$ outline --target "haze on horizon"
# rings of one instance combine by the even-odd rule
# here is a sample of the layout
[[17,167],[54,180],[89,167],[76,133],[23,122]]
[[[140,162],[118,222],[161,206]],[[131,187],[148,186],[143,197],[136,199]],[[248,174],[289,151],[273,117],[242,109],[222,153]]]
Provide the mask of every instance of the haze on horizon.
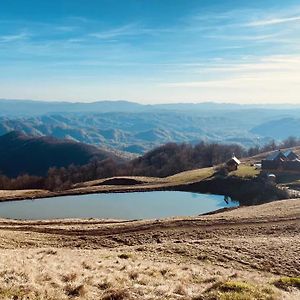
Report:
[[182,0],[125,0],[45,0],[26,0],[26,6],[23,0],[2,0],[1,4],[0,17],[0,98],[52,100],[87,101],[124,99],[144,103],[197,102],[208,101],[238,103],[289,103],[300,104],[300,5],[298,0],[256,0],[244,2],[236,0],[192,0],[188,1]]

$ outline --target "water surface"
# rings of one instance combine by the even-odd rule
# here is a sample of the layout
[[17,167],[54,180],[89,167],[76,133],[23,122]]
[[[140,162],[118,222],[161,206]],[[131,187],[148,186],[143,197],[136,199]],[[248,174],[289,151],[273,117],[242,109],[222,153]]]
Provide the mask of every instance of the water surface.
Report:
[[237,202],[230,202],[227,204],[224,200],[224,196],[216,195],[192,193],[186,192],[167,191],[163,192],[150,192],[95,194],[57,197],[51,198],[31,200],[4,202],[0,203],[0,217],[18,219],[44,219],[67,218],[100,218],[123,219],[152,219],[175,216],[184,216],[197,215],[225,207],[237,206]]

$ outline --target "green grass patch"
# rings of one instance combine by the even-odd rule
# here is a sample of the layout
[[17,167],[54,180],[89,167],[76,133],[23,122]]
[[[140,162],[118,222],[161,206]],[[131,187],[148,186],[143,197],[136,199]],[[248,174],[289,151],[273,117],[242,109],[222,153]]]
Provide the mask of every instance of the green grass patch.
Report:
[[283,277],[273,282],[274,285],[278,288],[285,290],[289,290],[289,288],[294,287],[298,289],[300,289],[300,277]]
[[252,289],[252,287],[248,284],[244,282],[227,281],[219,286],[219,290],[222,292],[239,292],[237,293],[251,291]]
[[215,284],[210,288],[209,288],[205,294],[205,299],[213,300],[256,300],[254,299],[261,300],[275,300],[276,298],[273,290],[269,288],[263,288],[249,284],[245,282],[235,281],[227,281],[225,282],[219,282]]
[[230,175],[241,177],[256,177],[260,174],[260,170],[256,169],[256,167],[248,165],[240,165],[238,168],[238,170],[231,172]]

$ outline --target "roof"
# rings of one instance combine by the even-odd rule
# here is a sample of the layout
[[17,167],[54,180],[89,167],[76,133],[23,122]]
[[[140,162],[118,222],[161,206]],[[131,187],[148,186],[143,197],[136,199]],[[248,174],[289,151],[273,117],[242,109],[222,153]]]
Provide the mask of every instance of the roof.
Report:
[[282,156],[286,157],[286,155],[282,152],[279,150],[277,151],[275,151],[268,156],[265,160],[269,160],[272,161],[280,157],[284,157]]
[[286,157],[292,153],[294,152],[292,150],[288,150],[284,152],[283,153]]
[[292,150],[288,150],[282,153],[287,157],[292,154],[294,157],[298,157],[297,153],[296,155]]
[[291,150],[287,150],[283,152],[279,150],[272,152],[265,160],[273,161],[278,159],[283,160],[287,158],[292,154],[295,158],[299,157]]
[[233,156],[230,160],[227,161],[227,163],[233,162],[238,165],[241,163],[237,157]]

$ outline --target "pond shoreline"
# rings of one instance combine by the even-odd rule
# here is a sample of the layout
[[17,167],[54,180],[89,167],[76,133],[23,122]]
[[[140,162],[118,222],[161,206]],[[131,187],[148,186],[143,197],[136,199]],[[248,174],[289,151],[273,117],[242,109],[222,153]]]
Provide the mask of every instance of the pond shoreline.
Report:
[[223,196],[217,195],[211,195],[195,193],[175,191],[157,191],[145,193],[107,193],[88,195],[66,196],[45,199],[42,201],[34,201],[30,200],[5,203],[0,204],[0,216],[5,218],[30,220],[51,219],[95,218],[100,219],[120,219],[124,220],[143,219],[161,219],[176,216],[186,216],[197,215],[214,211],[230,207],[235,207],[239,203],[232,201],[224,201]]
[[2,191],[0,191],[0,202],[31,200],[66,196],[94,194],[121,193],[150,192],[157,191],[178,191],[208,194],[225,195],[240,202],[241,205],[252,205],[266,203],[272,201],[285,199],[289,198],[288,193],[276,186],[267,184],[264,182],[256,178],[252,179],[247,179],[231,176],[226,177],[214,177],[190,183],[178,183],[176,184],[168,182],[158,183],[146,183],[130,185],[101,185],[81,187],[63,191],[52,192],[47,190]]

